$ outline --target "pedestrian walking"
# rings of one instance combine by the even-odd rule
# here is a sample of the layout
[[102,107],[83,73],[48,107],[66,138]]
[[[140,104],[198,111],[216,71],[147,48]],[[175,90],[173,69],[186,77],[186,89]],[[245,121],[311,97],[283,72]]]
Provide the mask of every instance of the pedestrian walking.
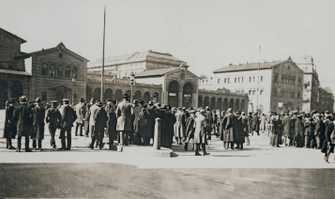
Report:
[[194,139],[195,123],[195,112],[194,110],[190,110],[189,112],[190,116],[187,118],[186,125],[186,139],[184,147],[185,152],[186,151],[188,151],[188,145],[191,141],[192,140]]
[[204,110],[201,110],[196,113],[195,122],[194,138],[194,142],[196,145],[195,154],[196,156],[200,156],[201,154],[199,153],[200,147],[200,145],[203,152],[203,156],[208,155],[210,154],[206,152],[206,148],[207,140],[206,132],[208,132],[209,131],[205,128],[208,128],[207,118],[205,117],[206,113]]

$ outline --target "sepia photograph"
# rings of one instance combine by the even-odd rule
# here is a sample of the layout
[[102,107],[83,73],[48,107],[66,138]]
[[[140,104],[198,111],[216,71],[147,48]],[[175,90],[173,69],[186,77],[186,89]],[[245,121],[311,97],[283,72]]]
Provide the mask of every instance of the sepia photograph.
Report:
[[77,0],[0,0],[0,198],[52,198],[179,199],[191,198],[208,199],[335,199],[335,113],[334,109],[335,75],[335,1],[329,0]]

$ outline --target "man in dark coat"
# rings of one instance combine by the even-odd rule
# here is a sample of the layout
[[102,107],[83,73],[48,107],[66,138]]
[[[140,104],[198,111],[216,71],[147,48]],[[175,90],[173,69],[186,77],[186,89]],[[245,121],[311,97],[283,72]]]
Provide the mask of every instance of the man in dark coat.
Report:
[[98,102],[97,105],[99,107],[95,113],[94,114],[95,130],[92,136],[92,141],[89,148],[94,149],[94,145],[95,141],[96,140],[100,150],[103,148],[103,142],[104,132],[107,122],[108,119],[107,114],[103,106],[102,102]]
[[60,134],[61,144],[62,145],[61,149],[64,150],[71,150],[71,140],[72,142],[71,132],[73,125],[74,121],[76,120],[76,116],[75,112],[71,106],[69,104],[69,100],[67,99],[63,99],[63,104],[60,109],[60,112],[62,116],[61,125],[61,130]]
[[29,138],[31,135],[31,128],[33,120],[33,117],[32,108],[28,106],[27,102],[27,98],[25,96],[21,96],[19,100],[20,104],[15,109],[14,113],[14,117],[16,122],[17,134],[18,138],[17,139],[17,151],[20,152],[21,150],[21,139],[23,135],[25,138],[25,151],[28,152],[32,152],[29,148]]
[[260,128],[260,119],[258,113],[255,113],[253,117],[252,124],[252,130],[258,134],[256,135],[261,135],[259,134]]
[[331,153],[334,153],[335,141],[333,136],[335,136],[334,134],[332,135],[333,132],[335,127],[334,126],[333,120],[334,120],[333,116],[329,114],[327,114],[325,122],[324,141],[323,140],[321,152],[324,153],[324,158],[327,163],[328,163],[329,160],[328,160]]
[[282,133],[284,137],[284,145],[287,146],[289,145],[289,140],[290,124],[290,119],[287,113],[285,113],[283,117],[282,122],[283,129]]
[[236,112],[234,117],[233,118],[233,139],[235,144],[237,145],[237,149],[243,149],[244,137],[243,131],[242,120],[240,113],[241,112]]
[[51,107],[47,109],[46,114],[46,121],[49,125],[48,127],[51,138],[50,141],[51,148],[52,146],[55,150],[56,149],[55,134],[58,127],[59,129],[61,122],[62,118],[61,114],[57,108],[57,101],[52,101],[51,103]]
[[271,117],[272,125],[272,138],[271,142],[272,146],[277,147],[279,147],[281,137],[282,133],[281,134],[282,130],[282,122],[278,114],[277,113],[273,113],[275,114]]
[[147,123],[148,127],[148,132],[147,132],[149,137],[152,138],[153,138],[154,134],[155,117],[155,106],[154,106],[152,101],[149,101],[147,110],[148,112],[148,125]]
[[114,140],[116,140],[117,135],[116,134],[116,124],[117,120],[115,111],[116,107],[116,101],[114,100],[108,100],[105,108],[107,115],[107,127],[106,131],[109,139],[109,150],[112,150],[113,146]]
[[14,115],[14,111],[15,109],[14,104],[14,100],[9,100],[6,104],[5,120],[4,133],[4,138],[6,138],[6,148],[11,150],[15,150],[16,148],[12,146],[12,138],[13,140],[16,136],[16,125]]
[[295,139],[294,137],[295,142],[295,146],[298,147],[303,147],[304,141],[303,134],[304,136],[304,127],[302,115],[300,113],[297,118],[295,124]]
[[36,149],[36,144],[38,148],[38,150],[42,150],[42,141],[44,138],[44,129],[45,125],[44,121],[45,117],[45,109],[41,103],[41,99],[40,98],[36,98],[35,103],[35,105],[33,109],[33,132],[32,136],[33,144],[33,149]]

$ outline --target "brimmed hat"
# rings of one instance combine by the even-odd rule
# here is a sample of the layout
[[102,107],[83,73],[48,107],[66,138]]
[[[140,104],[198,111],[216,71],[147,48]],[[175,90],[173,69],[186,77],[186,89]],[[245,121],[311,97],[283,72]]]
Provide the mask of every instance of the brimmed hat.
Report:
[[64,104],[69,104],[69,99],[65,98],[62,100]]
[[123,96],[124,99],[129,99],[129,97],[128,93],[125,93]]
[[58,102],[59,101],[54,100],[50,102],[52,106],[57,106]]
[[27,97],[26,96],[22,96],[19,98],[19,102],[27,102]]
[[98,103],[97,101],[97,106],[100,107],[104,106],[103,105],[103,104],[100,100]]

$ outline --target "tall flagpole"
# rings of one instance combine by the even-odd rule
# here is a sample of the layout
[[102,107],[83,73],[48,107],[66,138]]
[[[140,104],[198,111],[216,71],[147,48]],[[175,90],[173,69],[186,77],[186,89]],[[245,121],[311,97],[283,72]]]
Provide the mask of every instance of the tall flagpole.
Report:
[[104,100],[104,73],[105,57],[105,34],[106,18],[106,6],[104,6],[104,16],[103,33],[103,52],[102,61],[101,78],[101,86],[100,101],[103,102]]

